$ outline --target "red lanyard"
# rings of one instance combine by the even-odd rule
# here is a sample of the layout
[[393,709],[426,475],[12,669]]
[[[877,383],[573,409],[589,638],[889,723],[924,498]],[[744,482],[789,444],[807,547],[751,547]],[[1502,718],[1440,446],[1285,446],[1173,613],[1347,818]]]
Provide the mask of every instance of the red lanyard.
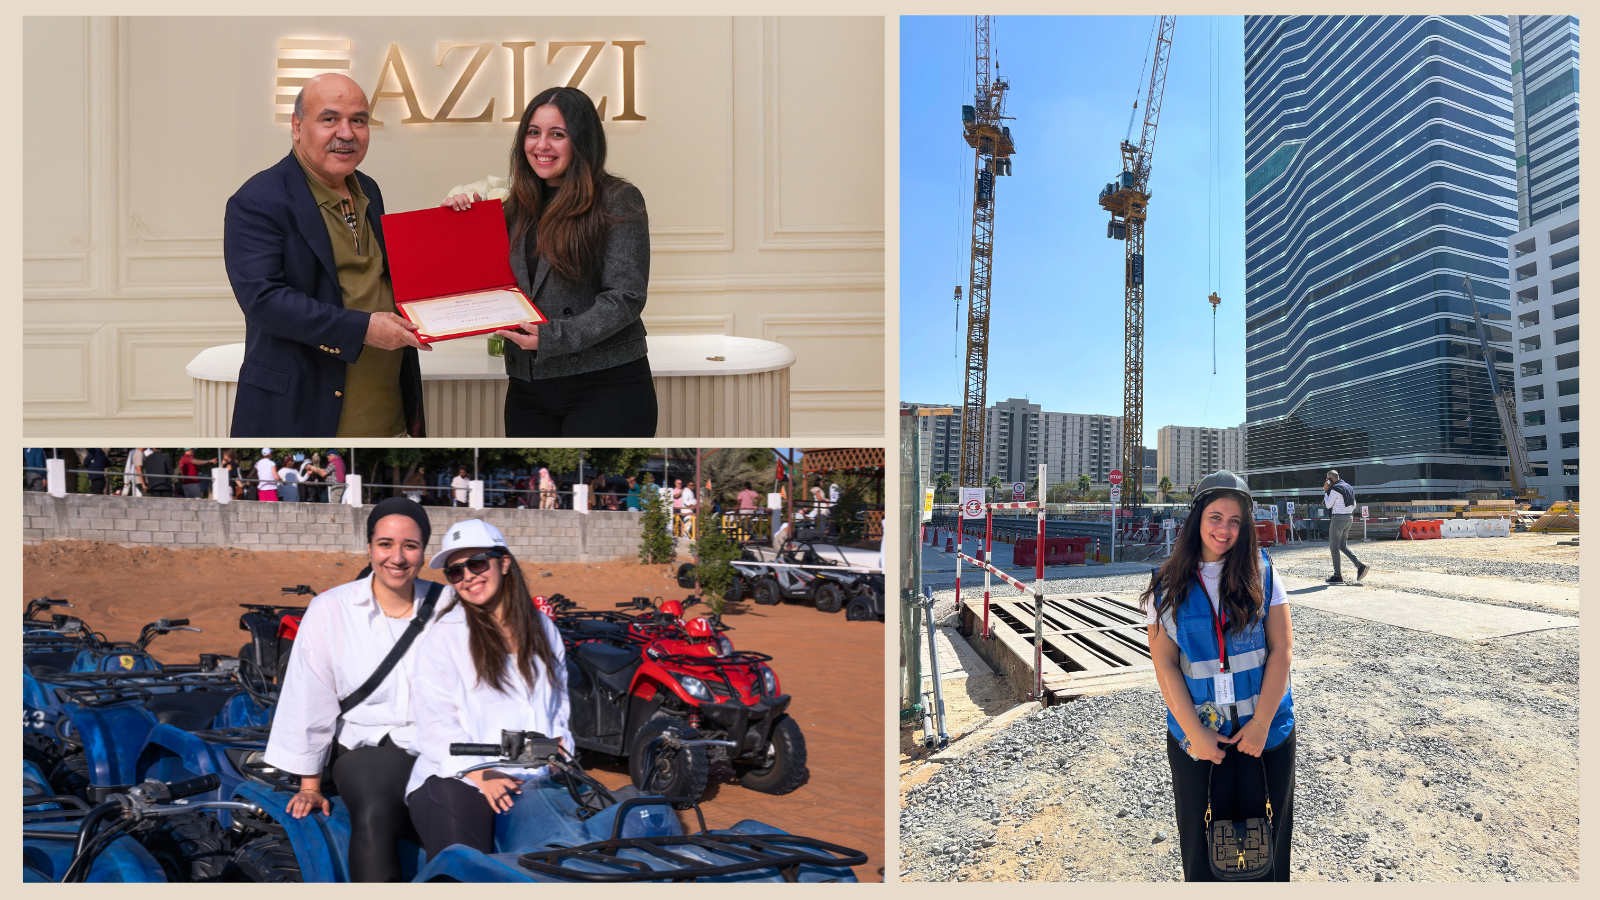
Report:
[[[1223,634],[1226,626],[1226,610],[1221,608],[1219,603],[1213,606],[1209,592],[1206,588],[1202,574],[1197,574],[1197,579],[1201,588],[1207,599],[1207,608],[1211,615],[1216,633],[1219,652],[1220,671],[1225,673],[1229,671],[1228,664],[1228,654]],[[1221,610],[1221,619],[1218,618],[1218,610]]]

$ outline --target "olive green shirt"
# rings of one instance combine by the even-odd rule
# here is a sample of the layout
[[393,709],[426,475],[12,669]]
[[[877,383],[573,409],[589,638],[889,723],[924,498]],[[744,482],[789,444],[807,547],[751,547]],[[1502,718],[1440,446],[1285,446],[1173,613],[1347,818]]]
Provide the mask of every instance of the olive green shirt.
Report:
[[[345,179],[352,199],[347,200],[306,171],[307,182],[328,229],[345,308],[369,313],[396,312],[391,284],[384,274],[384,256],[367,215],[368,201],[353,174]],[[393,437],[405,434],[406,428],[400,389],[400,373],[404,351],[364,346],[356,362],[347,368],[337,437]],[[347,219],[347,212],[355,218],[355,231]]]

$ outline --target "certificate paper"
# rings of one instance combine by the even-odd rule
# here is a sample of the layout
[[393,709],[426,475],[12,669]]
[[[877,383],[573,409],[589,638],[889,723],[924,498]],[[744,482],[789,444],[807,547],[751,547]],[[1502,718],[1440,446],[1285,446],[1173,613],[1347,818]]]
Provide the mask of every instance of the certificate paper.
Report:
[[517,289],[500,289],[433,299],[411,301],[398,306],[401,313],[418,326],[422,340],[440,340],[514,327],[523,322],[542,322],[546,320]]

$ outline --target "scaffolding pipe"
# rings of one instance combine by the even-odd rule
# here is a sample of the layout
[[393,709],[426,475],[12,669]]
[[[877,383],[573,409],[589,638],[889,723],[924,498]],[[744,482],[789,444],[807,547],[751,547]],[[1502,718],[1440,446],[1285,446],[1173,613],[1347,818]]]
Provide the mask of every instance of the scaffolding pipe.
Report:
[[[937,632],[933,615],[934,598],[931,587],[924,585],[923,589],[925,594],[924,606],[928,638],[927,643],[931,670],[934,705],[937,717],[937,746],[942,748],[948,745],[948,738],[936,641]],[[924,741],[927,746],[936,746],[933,734],[924,731]]]

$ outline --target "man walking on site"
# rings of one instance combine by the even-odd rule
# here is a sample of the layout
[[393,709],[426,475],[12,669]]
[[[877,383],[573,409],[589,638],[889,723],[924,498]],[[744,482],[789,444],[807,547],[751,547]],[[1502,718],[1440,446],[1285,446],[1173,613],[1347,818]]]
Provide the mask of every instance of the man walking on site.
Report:
[[1353,513],[1356,507],[1354,493],[1350,485],[1341,479],[1337,470],[1329,470],[1324,486],[1325,502],[1330,514],[1330,548],[1333,564],[1333,575],[1325,581],[1330,584],[1342,584],[1340,552],[1349,558],[1356,568],[1357,582],[1362,581],[1370,567],[1360,562],[1348,546],[1348,533],[1351,527]]

